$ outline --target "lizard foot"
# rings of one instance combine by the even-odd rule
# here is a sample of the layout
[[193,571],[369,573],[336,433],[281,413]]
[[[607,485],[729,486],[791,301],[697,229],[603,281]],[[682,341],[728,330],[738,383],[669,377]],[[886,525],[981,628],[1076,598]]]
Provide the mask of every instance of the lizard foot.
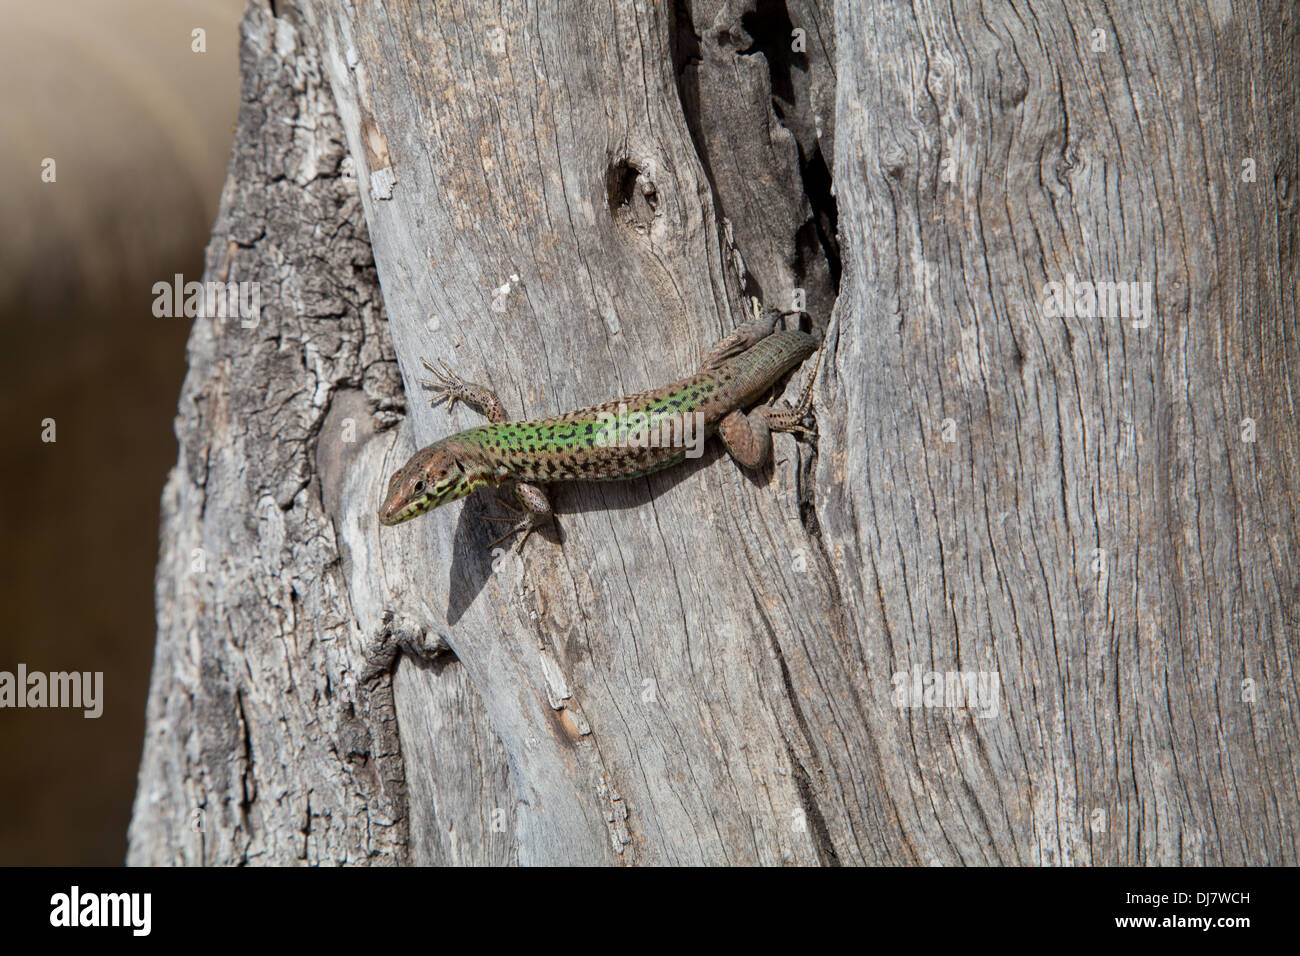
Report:
[[434,381],[419,379],[418,383],[431,389],[434,393],[430,400],[432,406],[445,399],[447,411],[451,412],[457,400],[468,400],[473,387],[450,369],[445,362],[439,361],[440,368],[436,367],[425,358],[421,358],[422,365],[435,377]]
[[523,533],[514,549],[516,553],[521,553],[526,542],[531,534],[554,516],[549,513],[541,514],[516,505],[503,496],[498,495],[497,499],[503,507],[514,513],[514,515],[482,515],[483,519],[491,522],[512,524],[510,528],[503,534],[490,542],[489,548],[493,548],[517,534]]
[[517,553],[521,553],[525,544],[532,532],[538,528],[540,524],[532,514],[527,514],[523,517],[518,519],[508,516],[483,515],[483,520],[502,523],[511,523],[510,527],[501,535],[489,543],[489,548],[494,548],[501,543],[522,532],[522,536],[516,543],[513,550]]

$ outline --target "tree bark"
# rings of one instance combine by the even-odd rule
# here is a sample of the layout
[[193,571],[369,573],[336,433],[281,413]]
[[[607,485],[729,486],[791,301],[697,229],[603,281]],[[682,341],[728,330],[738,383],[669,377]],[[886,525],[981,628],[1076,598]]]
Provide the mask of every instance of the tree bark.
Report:
[[[1253,864],[1296,862],[1297,709],[1292,662],[1297,618],[1296,499],[1296,23],[1281,5],[1244,9],[1222,3],[1003,10],[839,3],[836,179],[845,272],[821,395],[817,510],[841,593],[845,633],[869,677],[858,703],[884,784],[866,803],[848,803],[831,828],[837,847],[868,835],[884,859],[925,863]],[[951,719],[890,707],[884,673],[966,669],[997,672],[1004,694],[998,719]],[[1046,285],[1076,281],[1151,282],[1155,313],[1149,320],[1051,315]],[[834,747],[827,770],[847,780],[855,763]]]
[[[158,636],[139,786],[129,835],[128,860],[131,864],[394,863],[420,856],[452,862],[505,862],[513,857],[507,827],[487,840],[480,805],[513,807],[503,754],[461,669],[430,629],[366,610],[384,599],[348,589],[351,563],[341,501],[347,494],[372,499],[373,487],[348,485],[350,480],[376,482],[404,404],[351,162],[320,61],[293,24],[251,4],[244,24],[241,57],[243,87],[236,140],[204,276],[209,281],[259,283],[262,302],[258,319],[196,319],[177,423],[181,457],[165,488],[157,584]],[[420,651],[430,664],[406,677],[429,702],[422,730],[438,730],[438,753],[402,756],[398,739],[390,660],[399,643]],[[411,833],[408,767],[429,781],[420,798],[436,805],[441,827]],[[388,569],[404,574],[396,555]]]
[[[1296,863],[1297,715],[1290,656],[1300,609],[1295,553],[1296,25],[1281,11],[1174,5],[1156,14],[911,5],[723,2],[465,5],[406,1],[360,7],[305,0],[248,8],[240,127],[205,277],[261,283],[261,323],[197,319],[178,425],[182,457],[164,495],[156,661],[130,862],[613,863]],[[439,359],[500,391],[512,417],[542,417],[679,378],[742,316],[742,289],[781,307],[803,303],[824,342],[814,445],[777,435],[774,464],[751,476],[713,449],[696,463],[631,482],[553,488],[559,526],[517,556],[490,548],[483,495],[390,530],[374,517],[387,477],[415,448],[480,419],[426,405],[419,358]],[[1050,290],[1077,282],[1150,282],[1150,319],[1059,313]],[[951,672],[997,693],[965,701]]]

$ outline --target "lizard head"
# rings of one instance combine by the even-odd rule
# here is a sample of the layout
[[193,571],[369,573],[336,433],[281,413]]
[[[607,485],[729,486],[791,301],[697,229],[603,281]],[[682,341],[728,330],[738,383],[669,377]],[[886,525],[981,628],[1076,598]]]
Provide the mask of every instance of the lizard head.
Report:
[[476,470],[463,465],[461,450],[454,442],[446,439],[419,450],[390,480],[387,495],[379,513],[380,524],[396,525],[449,502],[462,498],[486,482],[475,474]]

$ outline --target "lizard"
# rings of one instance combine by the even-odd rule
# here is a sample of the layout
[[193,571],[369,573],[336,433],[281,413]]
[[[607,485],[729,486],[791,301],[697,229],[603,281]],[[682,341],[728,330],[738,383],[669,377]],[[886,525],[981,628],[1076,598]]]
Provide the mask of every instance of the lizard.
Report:
[[[770,311],[746,323],[711,348],[697,373],[670,384],[550,418],[509,422],[502,402],[492,389],[463,380],[443,362],[440,369],[421,359],[435,380],[416,380],[432,391],[431,405],[445,400],[449,413],[457,401],[479,408],[489,423],[460,431],[417,451],[391,478],[378,518],[382,526],[396,525],[467,495],[479,488],[514,482],[518,507],[502,498],[502,504],[522,517],[485,515],[486,520],[514,523],[491,547],[521,532],[516,551],[521,551],[531,532],[554,517],[543,484],[560,481],[610,481],[640,477],[682,462],[687,456],[692,424],[697,427],[699,442],[716,433],[733,459],[748,469],[760,468],[772,452],[772,432],[813,433],[803,423],[810,411],[816,364],[794,407],[765,404],[744,412],[819,347],[815,338],[801,331],[774,329],[780,312]],[[653,442],[655,432],[669,440]]]

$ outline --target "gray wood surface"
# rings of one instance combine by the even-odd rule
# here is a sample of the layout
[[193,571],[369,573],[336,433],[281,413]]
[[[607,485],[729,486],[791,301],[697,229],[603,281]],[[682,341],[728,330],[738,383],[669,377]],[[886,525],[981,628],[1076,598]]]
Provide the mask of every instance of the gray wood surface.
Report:
[[[835,846],[873,844],[862,856],[923,863],[1293,863],[1297,862],[1296,505],[1296,22],[1277,5],[1193,4],[989,7],[838,3],[837,183],[845,271],[822,392],[817,508],[844,614],[832,645],[862,665],[853,706],[830,697],[834,720],[814,718],[815,736],[863,719],[880,778],[865,800],[846,801],[830,825]],[[884,674],[959,668],[996,670],[1004,693],[998,719],[890,708]],[[1151,282],[1156,312],[1145,329],[1124,318],[1053,317],[1043,313],[1044,283],[1077,279]],[[827,774],[849,780],[861,764],[850,748],[826,748]],[[1255,182],[1241,181],[1248,156],[1258,165]],[[1258,423],[1254,441],[1242,441],[1245,418]],[[954,158],[955,180],[943,181],[946,159]]]
[[[263,282],[263,322],[254,332],[197,321],[178,425],[183,454],[163,501],[158,653],[130,852],[131,862],[777,863],[1296,863],[1297,707],[1291,661],[1300,613],[1296,571],[1296,26],[1277,9],[1167,3],[1157,12],[859,3],[740,6],[721,2],[467,5],[404,2],[359,6],[304,0],[249,8],[240,132],[207,266]],[[814,330],[826,333],[815,446],[777,435],[775,464],[750,476],[713,448],[697,463],[633,482],[556,488],[557,526],[518,557],[489,548],[488,495],[390,529],[374,519],[386,478],[414,449],[480,418],[429,407],[417,382],[423,355],[497,388],[513,417],[538,417],[663,383],[695,369],[705,348],[741,319],[741,284],[776,304],[803,289]],[[1151,321],[1048,314],[1045,288],[1065,280],[1151,283]],[[952,672],[998,682],[984,706],[899,706],[898,678]],[[806,29],[806,50],[782,49],[783,35]],[[208,549],[206,573],[189,571],[192,547]],[[204,808],[204,834],[186,827],[193,807]]]
[[[133,864],[390,863],[410,860],[414,848],[434,859],[492,863],[514,859],[509,832],[481,840],[481,802],[513,808],[504,758],[461,667],[439,642],[435,628],[373,610],[388,600],[379,574],[365,600],[349,592],[349,529],[338,521],[344,494],[375,494],[347,486],[367,466],[375,483],[404,405],[356,184],[329,89],[299,30],[254,5],[246,18],[241,58],[244,87],[229,176],[208,253],[205,279],[261,283],[261,319],[250,329],[236,319],[196,319],[177,421],[181,457],[164,490],[157,580],[158,636],[139,786],[129,834],[128,861]],[[439,769],[454,762],[456,774],[430,774],[428,791],[440,810],[440,828],[410,834],[406,775],[393,700],[390,653],[401,641],[424,653],[431,663],[408,679],[427,698],[426,724],[440,731]]]

